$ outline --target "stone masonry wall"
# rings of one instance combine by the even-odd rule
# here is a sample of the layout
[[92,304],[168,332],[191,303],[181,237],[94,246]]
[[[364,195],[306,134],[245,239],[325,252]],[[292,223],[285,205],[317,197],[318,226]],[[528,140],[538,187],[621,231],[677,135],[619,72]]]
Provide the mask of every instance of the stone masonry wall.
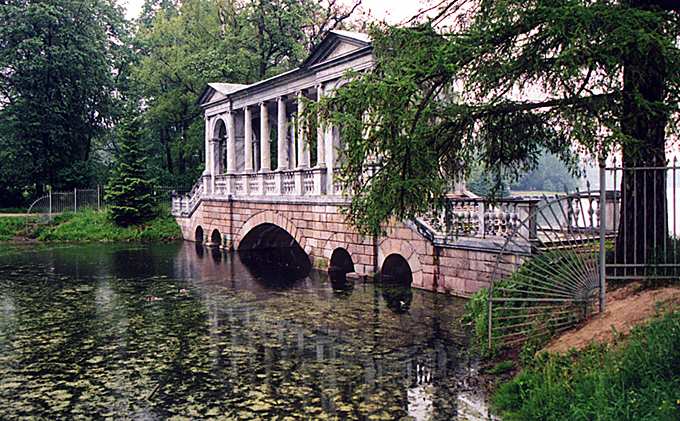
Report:
[[238,249],[239,242],[255,227],[264,223],[274,224],[284,229],[296,240],[309,256],[316,268],[323,269],[328,267],[332,253],[338,248],[346,249],[352,258],[357,274],[364,276],[371,276],[382,267],[384,261],[391,254],[399,254],[408,262],[413,274],[413,287],[467,297],[483,287],[487,286],[496,261],[496,254],[492,252],[447,248],[439,248],[438,253],[433,244],[413,228],[401,222],[390,223],[386,230],[386,236],[375,239],[359,235],[345,219],[338,206],[309,203],[282,203],[251,200],[204,200],[189,218],[177,218],[185,240],[194,241],[197,226],[203,229],[205,242],[209,242],[214,229],[218,230],[222,238],[222,247]]

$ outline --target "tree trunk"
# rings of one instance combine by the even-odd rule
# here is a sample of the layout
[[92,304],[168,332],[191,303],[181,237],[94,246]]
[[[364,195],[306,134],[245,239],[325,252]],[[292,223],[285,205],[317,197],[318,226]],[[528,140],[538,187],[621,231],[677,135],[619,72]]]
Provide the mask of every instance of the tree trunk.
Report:
[[[622,178],[619,229],[616,245],[616,264],[639,264],[657,262],[661,259],[668,243],[666,177],[665,132],[668,116],[661,108],[665,95],[665,84],[667,72],[666,62],[659,46],[641,49],[639,44],[631,45],[624,60],[623,85],[623,113],[621,125],[622,131],[628,138],[624,143],[622,149],[623,174]],[[621,271],[617,271],[617,275],[642,275],[646,273],[642,266]],[[639,0],[629,0],[632,6],[640,7],[643,2]],[[660,27],[655,29],[661,31]]]
[[165,160],[166,168],[170,174],[174,174],[174,170],[173,165],[171,149],[168,136],[167,130],[164,126],[160,130],[160,142],[163,147],[165,155]]
[[186,144],[186,137],[187,125],[185,121],[182,120],[180,130],[180,143],[178,149],[178,173],[183,176],[186,172],[186,161],[184,153],[184,148]]

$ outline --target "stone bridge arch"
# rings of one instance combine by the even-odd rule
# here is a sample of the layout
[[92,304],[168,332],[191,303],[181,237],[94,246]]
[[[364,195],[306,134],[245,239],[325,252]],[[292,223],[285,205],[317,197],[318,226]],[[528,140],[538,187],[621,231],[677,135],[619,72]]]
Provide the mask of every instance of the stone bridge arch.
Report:
[[235,249],[239,249],[241,241],[247,234],[260,225],[267,224],[275,225],[288,233],[307,254],[311,259],[311,247],[308,246],[306,238],[303,234],[302,230],[298,228],[294,222],[279,212],[268,210],[264,210],[251,216],[242,224],[235,237],[234,242]]
[[412,282],[413,286],[423,288],[423,269],[420,262],[420,257],[414,248],[410,245],[408,241],[392,238],[388,238],[381,242],[378,247],[378,267],[381,271],[387,257],[394,254],[399,255],[407,261],[412,273]]

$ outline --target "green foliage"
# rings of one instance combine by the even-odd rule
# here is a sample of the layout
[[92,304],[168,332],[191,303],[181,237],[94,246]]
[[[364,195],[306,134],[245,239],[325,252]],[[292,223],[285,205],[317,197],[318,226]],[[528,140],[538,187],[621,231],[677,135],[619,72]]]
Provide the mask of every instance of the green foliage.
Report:
[[564,163],[557,157],[551,154],[543,154],[539,159],[535,168],[522,176],[517,180],[509,184],[512,190],[554,192],[558,192],[573,191],[577,185],[576,180],[570,171],[569,165]]
[[[414,27],[374,27],[371,32],[376,63],[374,70],[347,75],[352,80],[321,104],[322,116],[342,129],[341,183],[355,193],[348,214],[363,231],[375,231],[393,216],[400,219],[420,216],[441,206],[451,180],[465,180],[474,164],[480,163],[483,172],[497,175],[494,179],[512,179],[535,168],[542,153],[548,151],[568,163],[576,150],[598,156],[614,146],[625,146],[629,157],[649,150],[648,154],[663,157],[663,134],[667,122],[677,121],[680,86],[680,53],[675,35],[679,27],[677,12],[655,7],[624,2],[542,1],[492,1],[450,0],[441,3],[441,13],[429,23]],[[639,80],[621,77],[625,68],[631,71],[625,75],[642,75]],[[374,166],[376,175],[366,178],[366,166]],[[633,130],[628,123],[639,122],[639,130]]]
[[500,387],[493,397],[493,405],[502,412],[503,419],[508,421],[553,420],[660,420],[677,420],[680,416],[680,312],[667,314],[644,327],[637,327],[622,347],[593,346],[581,352],[564,356],[548,355],[544,354],[537,358],[533,365],[522,371],[516,378]]
[[73,214],[66,214],[57,216],[51,225],[41,227],[34,233],[39,241],[91,242],[140,241],[150,242],[157,241],[168,241],[181,239],[181,233],[176,222],[167,210],[162,210],[157,217],[142,225],[121,227],[112,222],[110,211],[102,211],[87,210]]
[[9,240],[16,236],[20,235],[24,231],[26,227],[28,222],[26,217],[4,217],[0,216],[0,241]]
[[127,49],[122,44],[127,30],[121,9],[113,0],[85,0],[76,2],[67,0],[33,1],[7,0],[0,9],[0,129],[0,196],[2,205],[23,204],[23,193],[33,194],[43,192],[48,184],[58,189],[82,186],[92,181],[96,166],[91,159],[95,141],[110,126],[117,102],[115,73],[122,78],[121,52]]
[[497,174],[492,174],[483,171],[481,167],[477,166],[472,168],[472,169],[466,183],[467,188],[472,192],[482,197],[507,197],[510,193],[507,187],[508,181],[496,178]]
[[120,138],[120,151],[117,164],[106,190],[106,199],[110,206],[111,217],[118,226],[126,226],[143,223],[154,217],[156,211],[153,181],[147,177],[147,152],[141,141],[139,122],[138,117],[122,123],[119,128]]
[[506,373],[514,369],[515,363],[511,360],[506,360],[498,363],[491,368],[485,371],[486,374],[497,375]]
[[465,307],[465,314],[464,319],[472,324],[474,328],[474,340],[479,349],[482,353],[486,353],[488,349],[488,296],[489,292],[487,288],[482,288],[470,297]]

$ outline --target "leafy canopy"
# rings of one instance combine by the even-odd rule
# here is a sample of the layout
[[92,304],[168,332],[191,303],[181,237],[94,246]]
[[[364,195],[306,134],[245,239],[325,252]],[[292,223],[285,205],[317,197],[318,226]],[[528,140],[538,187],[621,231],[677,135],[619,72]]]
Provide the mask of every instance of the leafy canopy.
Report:
[[85,185],[91,181],[90,157],[95,139],[111,125],[116,102],[116,86],[115,75],[120,72],[121,42],[127,30],[122,11],[113,0],[43,1],[6,0],[0,8],[0,180],[0,196],[10,200],[8,190],[32,189],[42,191],[46,185],[62,188]]
[[[621,122],[642,119],[652,126],[676,130],[672,122],[677,120],[680,79],[680,57],[676,37],[680,28],[677,12],[658,6],[643,6],[619,1],[547,0],[524,1],[516,0],[493,1],[447,0],[436,17],[414,27],[372,27],[375,63],[373,71],[348,74],[349,82],[319,105],[326,122],[340,126],[343,145],[340,174],[345,187],[355,192],[348,214],[363,231],[378,232],[380,224],[392,217],[410,218],[438,209],[452,181],[465,178],[473,164],[481,164],[484,171],[497,174],[495,180],[511,179],[535,166],[540,155],[547,151],[567,161],[578,151],[599,157],[614,147],[627,148],[628,156],[644,155],[649,140]],[[635,61],[627,70],[642,72],[664,86],[657,101],[638,85],[630,84],[630,74],[623,78],[624,67]],[[664,65],[649,74],[651,58]],[[374,169],[368,177],[366,169],[370,164]]]

